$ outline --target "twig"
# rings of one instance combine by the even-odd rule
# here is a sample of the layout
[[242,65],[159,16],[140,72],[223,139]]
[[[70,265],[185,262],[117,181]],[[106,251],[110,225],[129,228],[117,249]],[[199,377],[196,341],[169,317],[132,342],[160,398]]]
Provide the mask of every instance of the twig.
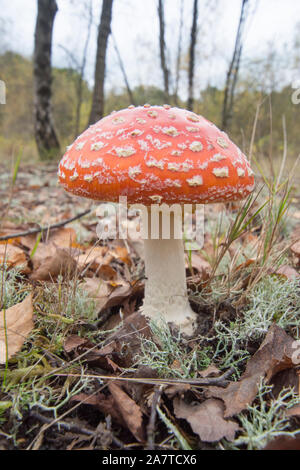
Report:
[[119,448],[124,449],[125,445],[124,444],[121,440],[114,436],[113,431],[112,433],[111,419],[111,415],[107,415],[105,419],[106,425],[107,430],[109,431],[112,439],[113,443],[119,447]]
[[34,412],[30,412],[30,417],[36,419],[41,422],[45,424],[49,424],[59,426],[68,431],[86,435],[89,436],[94,436],[96,432],[80,426],[78,425],[62,421],[56,422],[52,419],[39,414],[40,413]]
[[[108,384],[102,384],[102,385],[89,395],[88,395],[83,399],[70,408],[65,411],[62,415],[57,417],[54,419],[48,424],[47,423],[47,428],[43,430],[43,432],[47,429],[51,427],[53,425],[60,422],[60,420],[64,418],[68,415],[73,412],[83,404],[89,399],[94,396],[95,396],[104,389],[107,385]],[[26,449],[27,450],[31,450],[37,440],[39,439],[41,431],[40,431]],[[69,362],[73,362],[77,359],[76,358],[71,361]],[[124,372],[125,374],[125,371],[121,373],[121,376]],[[81,355],[81,356],[85,354],[86,354],[86,352]],[[44,378],[48,376],[46,375],[45,374]],[[116,445],[118,445],[116,441],[115,440]],[[93,348],[90,349],[94,349],[94,346]],[[77,360],[79,359],[78,357]]]
[[3,241],[11,239],[30,235],[42,232],[46,232],[51,230],[54,229],[59,228],[76,220],[92,212],[92,208],[87,210],[71,218],[67,219],[64,220],[58,223],[44,227],[40,227],[36,228],[26,231],[13,234],[10,235],[0,236],[0,241]]
[[[85,435],[94,438],[98,438],[98,428],[95,430],[91,430],[72,423],[70,423],[63,421],[56,422],[52,419],[44,416],[38,413],[33,411],[34,412],[30,412],[30,417],[35,419],[39,421],[44,424],[49,424],[50,426],[55,425],[62,428],[67,430],[67,431]],[[111,429],[111,420],[109,415],[106,419],[106,425],[107,429],[111,436],[112,441],[116,446],[120,448],[124,448],[124,443],[114,436]]]
[[217,386],[225,388],[228,384],[228,378],[235,372],[235,368],[231,367],[229,370],[222,375],[218,377],[193,379],[168,379],[159,378],[161,379],[143,378],[112,376],[104,375],[88,374],[82,375],[70,373],[58,373],[52,372],[51,375],[61,376],[76,377],[84,377],[95,378],[103,380],[114,380],[155,385],[169,385],[184,384],[193,386],[198,387],[213,386]]
[[155,390],[151,406],[151,413],[148,426],[147,429],[147,450],[155,450],[155,424],[157,412],[157,407],[159,403],[163,389],[162,385],[158,387],[155,387]]

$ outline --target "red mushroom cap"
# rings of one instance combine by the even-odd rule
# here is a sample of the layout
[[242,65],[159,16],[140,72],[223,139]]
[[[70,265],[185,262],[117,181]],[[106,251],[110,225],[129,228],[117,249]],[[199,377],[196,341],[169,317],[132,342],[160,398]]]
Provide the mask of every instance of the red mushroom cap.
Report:
[[146,105],[142,107],[133,107],[113,113],[97,122],[82,133],[68,149],[60,163],[58,173],[60,182],[67,191],[96,200],[118,202],[120,196],[127,196],[127,203],[141,203],[148,205],[155,203],[210,203],[242,199],[251,193],[254,188],[254,177],[247,158],[229,138],[213,124],[203,117],[183,109],[173,108],[169,106],[154,106]]

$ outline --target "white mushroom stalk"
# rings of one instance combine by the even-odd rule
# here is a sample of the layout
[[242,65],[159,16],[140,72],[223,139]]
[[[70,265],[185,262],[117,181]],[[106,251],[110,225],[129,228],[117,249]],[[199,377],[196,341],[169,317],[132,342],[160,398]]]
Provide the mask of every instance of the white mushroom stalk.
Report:
[[181,231],[182,218],[175,215],[171,220],[171,228],[174,227],[170,234],[171,239],[144,239],[145,276],[146,275],[144,302],[141,311],[146,317],[155,321],[172,324],[176,327],[183,333],[190,336],[194,333],[196,325],[196,315],[191,308],[188,298],[186,281],[185,262],[184,243],[182,239],[175,239],[173,235]]

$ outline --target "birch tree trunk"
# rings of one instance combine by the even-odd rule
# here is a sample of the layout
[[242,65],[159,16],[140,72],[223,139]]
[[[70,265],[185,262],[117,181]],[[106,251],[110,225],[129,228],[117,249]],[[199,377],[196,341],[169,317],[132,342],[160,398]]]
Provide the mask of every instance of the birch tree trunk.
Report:
[[191,32],[190,40],[189,57],[188,83],[188,94],[187,109],[193,112],[194,102],[194,80],[195,58],[195,52],[197,36],[197,32],[198,10],[198,0],[194,0],[193,9],[193,18]]
[[100,24],[98,31],[97,50],[96,57],[95,78],[95,82],[93,96],[92,107],[89,120],[89,124],[93,124],[104,116],[104,86],[105,78],[106,56],[109,36],[111,32],[112,8],[113,0],[103,0]]
[[53,27],[57,8],[56,0],[38,0],[38,10],[35,33],[34,58],[34,89],[35,95],[34,99],[35,121],[35,138],[40,158],[43,160],[55,158],[59,154],[60,150],[59,141],[54,126],[52,114],[51,100],[52,94],[51,86],[52,82],[51,60],[52,40]]
[[174,96],[174,102],[177,107],[178,105],[178,92],[179,88],[180,72],[181,61],[182,45],[183,22],[184,12],[184,0],[181,0],[180,9],[180,14],[179,33],[177,50],[176,67],[175,79]]
[[83,50],[82,61],[78,71],[78,82],[76,87],[77,95],[76,113],[75,126],[75,138],[77,137],[80,131],[81,114],[81,110],[83,98],[83,86],[87,55],[88,47],[90,39],[93,20],[93,7],[92,0],[90,0],[88,4],[85,5],[88,12],[88,17],[87,32]]
[[160,56],[161,66],[163,74],[164,80],[164,89],[165,99],[168,104],[169,100],[169,71],[166,60],[166,55],[165,32],[165,28],[164,9],[163,0],[158,0],[158,6],[159,28],[159,32],[160,32],[159,36]]

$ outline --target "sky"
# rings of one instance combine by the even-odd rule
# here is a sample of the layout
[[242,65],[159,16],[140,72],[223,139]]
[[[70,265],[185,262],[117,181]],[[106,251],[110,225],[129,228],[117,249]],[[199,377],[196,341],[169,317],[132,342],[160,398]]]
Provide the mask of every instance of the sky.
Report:
[[[124,62],[131,86],[141,83],[154,84],[162,86],[162,76],[159,64],[157,5],[157,0],[114,0],[112,30]],[[232,54],[242,0],[199,0],[199,21],[197,59],[201,64],[201,70],[197,67],[197,78],[200,89],[208,83],[217,84],[225,80],[226,69]],[[244,59],[264,56],[269,48],[281,50],[284,43],[291,44],[295,34],[297,22],[300,25],[300,0],[251,0],[252,14],[247,28],[245,46],[243,54]],[[87,18],[84,9],[85,0],[57,0],[59,10],[56,16],[53,41],[53,66],[65,67],[70,65],[70,57],[66,49],[76,56],[77,60],[81,61],[83,46],[86,35]],[[0,18],[4,18],[8,27],[5,42],[8,48],[31,57],[33,50],[34,32],[37,8],[37,0],[0,0]],[[168,60],[173,66],[178,39],[180,0],[165,0],[166,32],[166,39],[168,50]],[[86,78],[92,86],[96,48],[97,25],[100,18],[101,0],[90,0],[93,2],[94,22],[87,57],[87,65]],[[123,79],[117,64],[116,56],[110,40],[110,50],[107,71],[107,83],[109,88],[123,86]],[[193,0],[184,0],[184,44],[187,49],[191,25]],[[183,76],[182,87],[187,86]],[[212,11],[215,1],[218,6]]]

